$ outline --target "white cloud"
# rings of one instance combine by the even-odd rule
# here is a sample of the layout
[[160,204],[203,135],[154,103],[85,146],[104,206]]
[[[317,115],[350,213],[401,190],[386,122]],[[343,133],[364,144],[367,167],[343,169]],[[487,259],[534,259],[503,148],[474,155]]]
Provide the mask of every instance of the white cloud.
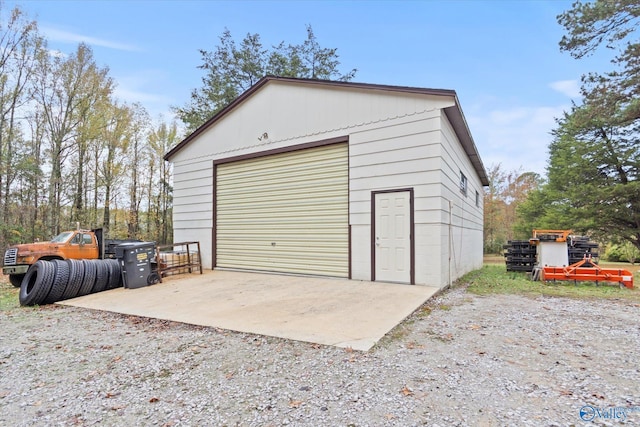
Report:
[[48,50],[48,55],[53,58],[66,58],[68,55],[65,53],[58,50],[53,49],[49,49],[51,50]]
[[140,49],[133,45],[111,41],[98,38],[48,27],[43,27],[41,30],[49,40],[66,43],[85,43],[91,45],[104,47],[117,50],[130,51],[139,51]]
[[468,115],[468,120],[470,128],[481,157],[486,168],[496,164],[501,164],[504,170],[513,170],[534,171],[544,176],[548,158],[548,147],[552,139],[551,131],[556,127],[556,118],[561,116],[570,106],[562,106],[518,107],[510,109],[497,109],[493,110],[478,108]]
[[159,94],[149,93],[131,88],[127,88],[120,85],[115,88],[114,94],[117,98],[128,103],[139,103],[144,105],[147,104],[168,104],[172,101],[169,97]]
[[549,86],[556,91],[565,95],[571,98],[578,98],[581,96],[579,82],[576,80],[563,80],[550,83]]

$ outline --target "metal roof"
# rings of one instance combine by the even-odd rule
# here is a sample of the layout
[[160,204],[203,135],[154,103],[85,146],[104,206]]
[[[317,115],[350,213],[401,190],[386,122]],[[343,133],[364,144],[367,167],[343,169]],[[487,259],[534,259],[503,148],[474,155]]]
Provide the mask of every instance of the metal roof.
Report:
[[489,181],[485,169],[461,109],[455,90],[423,88],[362,83],[286,77],[266,76],[259,81],[189,135],[182,141],[164,155],[164,159],[168,161],[179,151],[211,126],[220,120],[227,114],[250,97],[261,88],[273,81],[292,84],[301,84],[311,86],[333,87],[405,93],[421,95],[454,97],[455,105],[444,109],[444,113],[452,125],[457,136],[484,186],[489,186]]

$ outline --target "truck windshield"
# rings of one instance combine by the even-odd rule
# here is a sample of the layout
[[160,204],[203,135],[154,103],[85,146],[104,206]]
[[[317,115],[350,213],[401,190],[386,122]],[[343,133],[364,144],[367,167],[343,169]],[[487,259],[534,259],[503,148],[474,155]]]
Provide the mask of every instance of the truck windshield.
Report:
[[51,240],[52,243],[61,243],[66,242],[73,233],[74,232],[62,232]]

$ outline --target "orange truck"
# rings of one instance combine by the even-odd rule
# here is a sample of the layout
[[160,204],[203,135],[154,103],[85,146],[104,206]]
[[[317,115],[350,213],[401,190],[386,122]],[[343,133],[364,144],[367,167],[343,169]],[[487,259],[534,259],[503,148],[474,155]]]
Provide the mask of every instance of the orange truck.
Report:
[[91,259],[114,258],[116,246],[122,243],[133,241],[131,240],[104,240],[103,235],[103,229],[86,230],[79,229],[72,231],[65,231],[56,236],[51,241],[12,245],[5,252],[2,273],[8,275],[13,286],[20,287],[23,279],[29,268],[39,260]]

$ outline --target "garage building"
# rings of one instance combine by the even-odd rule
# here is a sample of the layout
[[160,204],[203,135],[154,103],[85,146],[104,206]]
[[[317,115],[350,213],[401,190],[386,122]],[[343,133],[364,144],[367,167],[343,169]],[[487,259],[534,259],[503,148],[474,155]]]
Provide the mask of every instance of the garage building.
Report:
[[340,277],[353,279],[429,285],[442,287],[471,270],[482,267],[483,221],[482,191],[489,181],[454,91],[293,78],[265,77],[167,153],[165,159],[174,164],[174,241],[200,241],[204,267]]

